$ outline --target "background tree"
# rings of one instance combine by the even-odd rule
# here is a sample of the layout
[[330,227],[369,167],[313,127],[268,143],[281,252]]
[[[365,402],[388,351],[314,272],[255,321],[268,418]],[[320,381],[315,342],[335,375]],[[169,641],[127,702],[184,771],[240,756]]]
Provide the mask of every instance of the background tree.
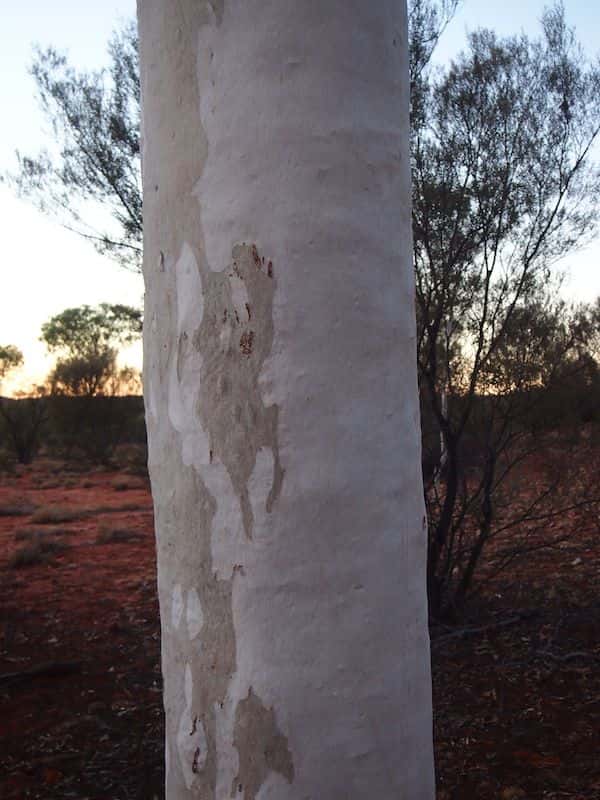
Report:
[[9,371],[23,364],[23,356],[21,351],[16,347],[12,345],[0,346],[0,380],[2,380]]
[[132,342],[141,335],[141,312],[129,306],[103,303],[96,307],[84,306],[67,309],[43,324],[41,337],[51,353],[57,353],[59,357],[49,379],[53,393],[62,393],[92,396],[105,392],[118,377],[117,362],[118,346]]
[[415,124],[416,120],[422,120],[423,106],[427,93],[428,81],[427,68],[430,63],[436,47],[447,26],[452,19],[460,3],[460,0],[413,0],[408,5],[409,43],[409,65],[411,108],[411,124]]
[[140,136],[139,77],[136,24],[131,21],[114,34],[109,46],[110,67],[103,71],[78,71],[69,65],[66,57],[52,48],[37,51],[31,71],[37,87],[41,108],[52,128],[54,147],[35,156],[17,153],[19,170],[10,180],[20,193],[34,202],[40,209],[57,217],[65,225],[91,241],[99,252],[109,255],[126,267],[139,270],[141,264],[142,213],[140,175]]
[[[543,14],[541,37],[533,41],[524,35],[502,39],[483,29],[469,36],[467,49],[445,70],[431,71],[428,45],[443,16],[422,12],[412,35],[413,80],[412,135],[414,256],[417,285],[418,345],[420,380],[424,404],[442,438],[427,494],[430,522],[429,585],[432,610],[436,613],[451,610],[464,599],[482,552],[494,529],[502,483],[524,456],[514,439],[523,433],[524,396],[541,400],[534,387],[550,389],[560,374],[566,375],[588,344],[563,305],[552,304],[552,266],[595,234],[600,184],[598,167],[592,156],[600,128],[600,71],[587,61],[565,21],[563,6],[557,5]],[[466,445],[479,453],[470,476],[464,468]],[[416,3],[418,8],[437,8],[434,4]],[[536,501],[531,512],[538,515],[540,507]]]
[[85,305],[67,309],[52,318],[42,326],[42,338],[50,352],[58,355],[56,363],[48,378],[49,394],[48,403],[50,416],[49,435],[51,449],[67,457],[78,454],[94,462],[108,463],[119,445],[131,436],[137,414],[135,406],[120,401],[114,396],[133,391],[139,393],[139,379],[133,369],[127,367],[119,369],[117,362],[119,348],[135,340],[141,333],[141,312],[129,306],[103,303],[95,307]]

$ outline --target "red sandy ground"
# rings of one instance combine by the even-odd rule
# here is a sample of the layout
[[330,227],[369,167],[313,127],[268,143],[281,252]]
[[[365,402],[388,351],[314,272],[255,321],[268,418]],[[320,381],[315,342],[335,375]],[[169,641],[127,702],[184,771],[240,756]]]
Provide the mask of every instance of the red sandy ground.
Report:
[[[67,472],[63,464],[40,461],[17,474],[0,479],[0,797],[4,800],[27,798],[97,800],[157,800],[164,797],[158,611],[156,598],[152,510],[148,486],[143,479],[107,471]],[[600,799],[600,679],[599,616],[600,550],[597,518],[588,511],[569,518],[571,537],[557,549],[539,552],[495,581],[471,623],[459,628],[436,627],[432,630],[438,800],[499,800],[576,798],[582,800]],[[59,528],[56,538],[69,546],[50,563],[13,567],[10,558],[25,543],[14,538],[24,528],[46,529]],[[51,506],[73,511],[77,518],[50,526],[32,522],[32,514]],[[118,529],[136,538],[99,544],[97,536]],[[5,514],[13,505],[24,506],[14,515]],[[590,481],[598,478],[590,465]]]

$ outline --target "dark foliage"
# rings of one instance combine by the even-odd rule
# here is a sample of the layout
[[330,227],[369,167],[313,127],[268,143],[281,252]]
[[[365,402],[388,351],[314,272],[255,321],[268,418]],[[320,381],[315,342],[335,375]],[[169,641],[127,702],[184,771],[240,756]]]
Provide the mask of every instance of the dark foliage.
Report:
[[510,511],[510,476],[532,448],[547,448],[544,437],[532,438],[543,410],[545,429],[552,424],[557,398],[571,392],[571,384],[597,380],[594,346],[598,331],[598,308],[571,309],[557,301],[552,266],[595,233],[600,191],[600,173],[592,155],[600,130],[600,70],[583,55],[559,5],[544,12],[540,39],[521,36],[502,39],[486,29],[471,33],[466,50],[445,69],[434,73],[429,66],[433,47],[455,5],[414,0],[411,15],[412,145],[414,254],[417,294],[419,377],[426,419],[424,427],[426,494],[430,525],[428,578],[430,606],[434,615],[455,614],[470,590],[483,551],[500,528],[524,529],[529,518],[560,511],[560,485],[569,480],[569,434],[562,439],[563,457],[528,510]]

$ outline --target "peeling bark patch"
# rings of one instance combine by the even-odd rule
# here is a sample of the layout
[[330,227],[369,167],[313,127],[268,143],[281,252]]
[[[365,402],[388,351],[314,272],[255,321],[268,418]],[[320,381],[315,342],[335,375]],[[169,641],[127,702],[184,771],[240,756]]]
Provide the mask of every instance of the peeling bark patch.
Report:
[[225,702],[229,683],[236,669],[236,648],[232,606],[233,578],[221,581],[214,571],[211,552],[211,532],[217,504],[195,469],[181,465],[176,466],[180,476],[172,503],[165,507],[159,506],[157,521],[162,530],[177,530],[189,546],[182,547],[189,556],[185,563],[181,562],[178,552],[164,536],[159,542],[159,556],[164,569],[174,574],[179,574],[184,585],[192,587],[183,596],[186,601],[179,619],[186,618],[189,636],[181,636],[181,628],[174,632],[169,647],[176,662],[186,665],[184,672],[165,673],[165,680],[168,686],[167,697],[183,693],[184,707],[167,711],[168,736],[176,742],[181,777],[192,797],[215,800],[218,762],[216,708]]
[[259,383],[260,372],[271,351],[274,333],[273,318],[273,302],[276,283],[274,279],[271,262],[266,266],[255,245],[240,244],[233,247],[231,264],[221,272],[208,272],[203,275],[204,301],[204,316],[195,336],[195,345],[202,356],[198,412],[202,426],[209,434],[211,452],[225,465],[239,500],[246,536],[252,538],[254,517],[247,485],[254,468],[258,451],[265,446],[271,449],[274,463],[273,480],[266,506],[269,513],[281,490],[284,474],[280,461],[277,435],[278,423],[278,409],[276,405],[266,406],[262,399]]
[[240,701],[236,710],[234,737],[234,743],[239,755],[239,771],[232,784],[231,797],[236,797],[243,792],[243,800],[254,800],[270,771],[281,775],[291,784],[294,778],[294,766],[287,740],[278,728],[273,708],[266,708],[250,686],[247,698]]
[[235,669],[235,634],[233,626],[231,592],[232,582],[219,580],[214,576],[203,575],[199,582],[199,591],[203,605],[207,610],[203,631],[202,649],[194,655],[194,667],[197,678],[194,688],[193,707],[206,731],[208,752],[206,760],[196,772],[198,796],[204,798],[215,797],[217,763],[215,706],[224,702],[228,686]]

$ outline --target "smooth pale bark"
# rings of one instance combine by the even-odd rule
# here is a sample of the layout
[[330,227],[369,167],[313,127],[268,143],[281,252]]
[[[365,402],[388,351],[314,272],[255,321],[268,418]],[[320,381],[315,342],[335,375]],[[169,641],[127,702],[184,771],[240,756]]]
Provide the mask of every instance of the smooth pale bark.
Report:
[[432,800],[433,786],[430,681],[425,588],[425,520],[421,480],[410,218],[406,7],[396,0],[139,0],[144,149],[145,388],[151,472],[156,515],[165,690],[168,800],[227,798],[293,800]]

